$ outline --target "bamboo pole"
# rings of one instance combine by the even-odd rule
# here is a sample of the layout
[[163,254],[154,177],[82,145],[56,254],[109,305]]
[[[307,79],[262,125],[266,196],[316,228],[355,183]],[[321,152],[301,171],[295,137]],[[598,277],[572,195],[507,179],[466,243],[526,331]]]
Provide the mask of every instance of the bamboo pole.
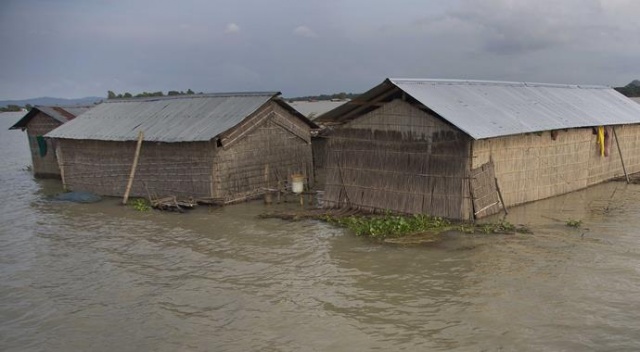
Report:
[[622,165],[623,171],[624,172],[627,183],[628,184],[630,183],[630,179],[626,170],[625,164],[623,158],[623,157],[620,146],[616,131],[615,132],[615,127],[612,126],[612,130],[615,138],[617,147],[620,157]]
[[63,161],[62,148],[58,144],[56,149],[56,151],[55,149],[58,164],[60,171],[62,185],[63,187],[63,191],[67,192],[67,186],[64,168]]
[[210,196],[211,198],[215,198],[214,195],[214,186],[213,175],[209,175],[209,180]]
[[265,183],[264,187],[265,191],[264,196],[264,200],[265,204],[272,204],[272,196],[270,188],[269,175],[270,171],[269,170],[269,165],[267,162],[264,167],[264,183]]
[[499,186],[498,179],[496,178],[494,178],[497,192],[499,197],[500,202],[502,205],[505,215],[508,215],[508,211],[504,202],[500,187]]
[[136,170],[138,163],[140,151],[144,135],[143,131],[139,131],[137,144],[133,162],[132,164],[131,171],[129,177],[128,182],[122,203],[124,205],[126,205],[128,200],[130,191],[132,186],[135,175]]

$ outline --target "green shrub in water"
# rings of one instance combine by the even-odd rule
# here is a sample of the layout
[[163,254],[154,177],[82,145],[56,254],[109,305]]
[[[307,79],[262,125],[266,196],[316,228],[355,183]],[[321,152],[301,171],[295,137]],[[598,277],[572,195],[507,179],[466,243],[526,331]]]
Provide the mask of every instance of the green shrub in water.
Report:
[[571,227],[577,228],[581,227],[582,223],[582,221],[580,220],[575,220],[571,219],[566,222],[566,226]]
[[335,218],[328,215],[322,219],[342,227],[348,228],[358,236],[366,236],[378,239],[383,239],[389,237],[398,237],[412,234],[427,233],[439,233],[447,231],[458,231],[466,233],[482,233],[486,234],[505,233],[530,233],[529,230],[523,227],[517,227],[509,222],[503,221],[496,223],[477,224],[469,223],[458,223],[454,224],[447,219],[425,215],[395,215],[388,213],[384,215],[364,216],[350,216],[342,218]]
[[130,204],[135,210],[143,212],[143,211],[147,211],[151,210],[151,206],[149,202],[146,199],[142,198],[138,198],[133,200]]

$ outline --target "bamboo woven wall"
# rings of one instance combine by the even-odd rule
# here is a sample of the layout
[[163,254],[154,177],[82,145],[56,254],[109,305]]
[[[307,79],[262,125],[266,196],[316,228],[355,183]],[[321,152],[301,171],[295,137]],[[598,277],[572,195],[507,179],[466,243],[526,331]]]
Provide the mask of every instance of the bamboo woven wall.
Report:
[[31,119],[27,126],[27,134],[32,158],[33,172],[36,177],[47,178],[60,178],[60,172],[57,160],[55,154],[55,149],[52,140],[48,139],[46,140],[47,148],[47,154],[43,157],[40,156],[39,147],[37,140],[37,136],[42,136],[61,125],[61,123],[49,116],[40,112]]
[[[262,121],[226,149],[219,149],[213,166],[214,184],[214,196],[218,198],[224,198],[226,202],[231,202],[259,196],[263,194],[263,188],[276,188],[278,179],[285,185],[291,173],[301,173],[307,176],[307,185],[312,186],[314,181],[313,176],[313,166],[309,127],[305,124],[298,124],[299,120],[285,111],[271,110],[265,118],[255,116]],[[265,179],[265,171],[268,164],[268,175]]]
[[323,137],[316,137],[311,140],[312,144],[313,162],[314,169],[315,189],[323,189],[326,179],[326,172],[325,168],[326,156],[326,151],[327,139]]
[[499,196],[495,181],[495,172],[493,163],[489,162],[477,168],[471,170],[470,177],[470,192],[472,197],[474,216],[477,219],[497,213],[501,210]]
[[239,124],[221,135],[220,138],[221,144],[226,148],[239,141],[248,133],[269,119],[278,124],[290,132],[307,142],[310,143],[310,127],[305,123],[291,114],[276,103],[272,101],[263,106],[244,120]]
[[327,148],[325,197],[324,201],[329,207],[344,206],[373,211],[389,210],[407,213],[423,213],[450,218],[463,219],[469,218],[471,212],[468,184],[470,138],[442,121],[400,100],[395,100],[335,130],[329,137]]
[[[592,185],[624,175],[619,153],[616,146],[615,139],[612,139],[610,156],[603,158],[598,153],[599,148],[596,144],[595,139],[596,135],[591,135],[593,152],[589,156],[589,172],[588,185]],[[633,173],[640,172],[640,125],[627,125],[615,127],[626,168],[628,173]]]
[[[211,179],[212,161],[215,147],[210,142],[184,143],[165,143],[143,142],[140,153],[139,161],[131,193],[132,197],[147,196],[143,181],[149,190],[158,196],[211,197]],[[68,189],[75,191],[87,191],[106,196],[123,196],[126,187],[135,152],[136,142],[125,142],[82,140],[64,140],[57,140],[61,153],[61,163],[64,168],[64,180]]]
[[311,139],[310,126],[306,123],[292,115],[285,109],[277,103],[272,101],[270,105],[273,110],[274,114],[274,121],[284,127],[289,131],[309,143],[311,143]]
[[[496,176],[499,181],[505,204],[509,206],[537,200],[578,190],[623,175],[619,154],[613,138],[609,157],[601,157],[592,128],[579,128],[581,129],[560,130],[554,141],[549,131],[539,134],[530,134],[474,141],[473,148],[472,167],[477,167],[491,160],[494,160]],[[616,128],[628,173],[640,171],[640,125],[619,126]]]

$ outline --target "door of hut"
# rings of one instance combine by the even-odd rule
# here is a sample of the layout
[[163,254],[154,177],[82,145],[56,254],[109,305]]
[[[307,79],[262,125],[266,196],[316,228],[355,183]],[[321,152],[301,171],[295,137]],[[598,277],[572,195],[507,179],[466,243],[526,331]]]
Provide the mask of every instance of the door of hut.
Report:
[[474,218],[480,218],[500,212],[500,201],[495,178],[494,165],[492,161],[491,161],[475,169],[471,170],[470,188],[472,199],[474,215]]

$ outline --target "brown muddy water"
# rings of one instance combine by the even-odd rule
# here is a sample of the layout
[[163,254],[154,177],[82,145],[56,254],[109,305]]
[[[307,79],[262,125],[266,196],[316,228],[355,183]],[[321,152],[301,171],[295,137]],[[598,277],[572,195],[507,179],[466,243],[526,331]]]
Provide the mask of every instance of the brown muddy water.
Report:
[[[216,209],[200,208],[186,214],[140,212],[117,205],[115,198],[88,205],[51,201],[49,197],[59,191],[59,182],[34,180],[27,169],[30,164],[25,133],[7,130],[22,114],[0,113],[0,350],[7,351],[548,351],[639,351],[640,343],[640,186],[611,182],[584,191],[512,209],[507,221],[526,224],[535,232],[528,235],[444,235],[436,242],[414,246],[377,244],[317,221],[289,222],[273,219],[257,219],[257,215],[270,208],[256,202]],[[575,229],[565,226],[566,220],[582,220],[582,228]]]

